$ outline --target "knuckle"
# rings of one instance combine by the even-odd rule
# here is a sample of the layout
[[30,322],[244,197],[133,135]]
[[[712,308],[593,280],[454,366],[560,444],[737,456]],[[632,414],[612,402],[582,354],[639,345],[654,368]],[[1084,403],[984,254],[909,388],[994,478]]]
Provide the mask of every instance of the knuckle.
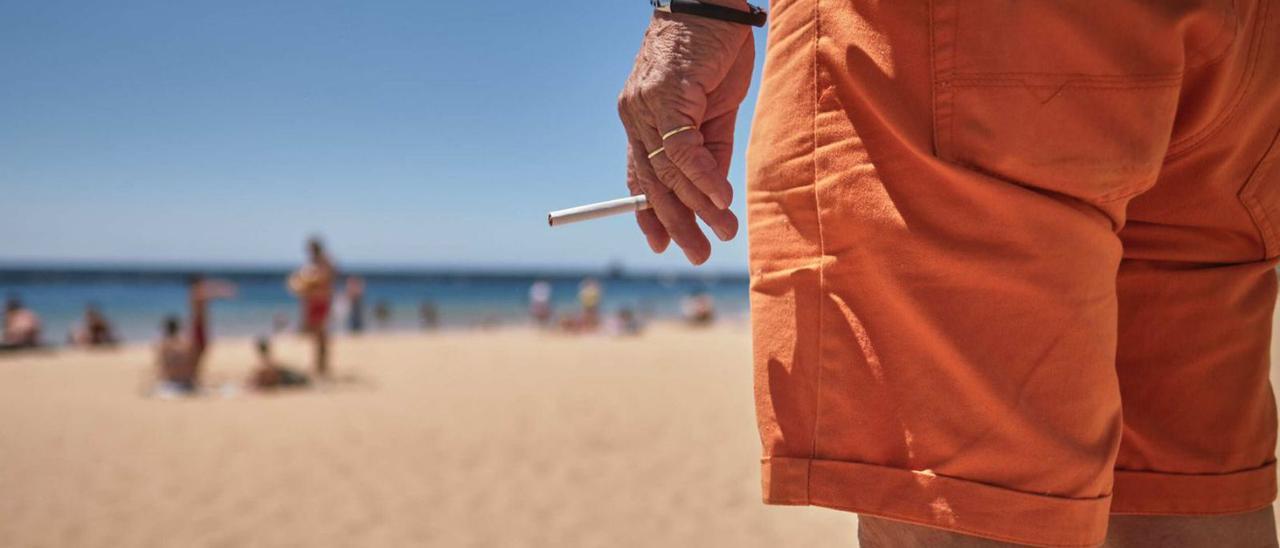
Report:
[[680,179],[672,186],[672,190],[681,201],[694,212],[700,214],[706,211],[707,205],[700,191],[693,186],[688,180]]
[[682,172],[672,164],[668,162],[661,162],[654,166],[655,171],[662,180],[674,189],[685,182]]
[[629,86],[620,93],[617,99],[617,107],[619,114],[625,118],[629,116],[633,112],[633,108],[639,101],[639,97],[635,88]]

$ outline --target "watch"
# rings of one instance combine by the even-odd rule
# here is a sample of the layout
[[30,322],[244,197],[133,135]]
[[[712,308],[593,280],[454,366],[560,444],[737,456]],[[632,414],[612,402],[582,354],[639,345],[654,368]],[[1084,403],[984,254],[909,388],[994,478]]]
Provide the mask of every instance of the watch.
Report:
[[768,14],[761,8],[748,4],[749,11],[742,11],[697,0],[650,0],[655,10],[668,13],[685,14],[708,18],[757,27],[763,27],[767,22]]

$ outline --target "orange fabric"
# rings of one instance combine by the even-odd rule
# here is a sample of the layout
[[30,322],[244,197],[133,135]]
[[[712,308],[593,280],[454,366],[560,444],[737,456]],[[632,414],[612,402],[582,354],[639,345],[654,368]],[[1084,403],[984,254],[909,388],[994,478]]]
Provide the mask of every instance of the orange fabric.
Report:
[[1275,498],[1276,415],[1267,373],[1280,229],[1280,0],[1075,0],[1071,2],[983,0],[774,0],[764,81],[749,153],[748,198],[758,417],[764,450],[764,495],[767,503],[820,505],[1020,543],[1072,546],[1101,543],[1110,513],[1219,514],[1263,508]]

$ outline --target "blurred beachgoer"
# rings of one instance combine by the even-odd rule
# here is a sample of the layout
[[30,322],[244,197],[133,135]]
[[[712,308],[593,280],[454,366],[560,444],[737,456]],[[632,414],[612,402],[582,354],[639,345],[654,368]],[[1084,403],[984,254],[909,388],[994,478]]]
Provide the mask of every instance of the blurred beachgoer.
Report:
[[24,306],[19,298],[11,295],[6,301],[3,328],[3,335],[0,339],[0,349],[10,350],[39,347],[42,326],[40,318],[35,312]]
[[306,386],[310,381],[309,377],[304,373],[281,365],[272,358],[269,338],[262,337],[255,342],[258,358],[258,365],[251,373],[248,383],[251,388],[262,390],[272,390],[277,388]]
[[364,328],[364,301],[365,283],[361,277],[352,275],[347,277],[345,282],[344,299],[346,303],[347,311],[347,327],[350,332],[356,334],[363,332]]
[[552,287],[550,283],[544,280],[538,280],[531,285],[529,291],[529,305],[530,315],[537,326],[546,326],[551,319],[553,314],[553,309],[551,304],[552,292]]
[[682,304],[682,312],[688,324],[699,327],[703,327],[708,326],[714,323],[716,314],[714,301],[710,294],[705,292],[696,292],[690,294],[683,299]]
[[198,380],[204,355],[211,341],[211,335],[209,313],[209,303],[214,300],[234,297],[236,293],[235,285],[224,280],[208,279],[201,274],[193,274],[187,277],[190,323],[190,336],[189,340],[193,363],[193,377]]
[[1259,0],[885,1],[779,0],[770,15],[742,0],[658,1],[618,106],[629,140],[626,186],[653,206],[636,214],[651,249],[661,253],[673,240],[694,265],[707,261],[712,248],[697,219],[726,241],[738,232],[729,173],[738,109],[749,92],[756,49],[751,27],[772,19],[747,164],[747,201],[756,389],[764,499],[767,503],[817,505],[858,513],[862,546],[1276,546],[1276,401],[1268,375],[1280,245],[1280,28],[1276,2]]
[[607,323],[607,332],[614,335],[621,336],[628,336],[639,335],[643,329],[643,325],[635,313],[631,308],[623,308],[610,317]]
[[599,282],[593,278],[586,278],[581,282],[578,295],[581,307],[581,324],[584,329],[588,330],[592,330],[598,327],[600,323],[599,309],[601,303],[603,290]]
[[183,337],[181,333],[181,323],[177,316],[168,316],[162,324],[162,338],[156,349],[157,378],[156,395],[165,397],[187,395],[194,393],[197,386],[197,371],[198,353],[192,337]]
[[301,324],[303,331],[313,338],[315,345],[314,367],[318,376],[326,376],[328,372],[328,321],[332,300],[336,271],[320,239],[312,237],[307,243],[308,262],[289,277],[287,287],[299,298],[301,313]]
[[108,346],[118,343],[111,324],[96,305],[92,303],[86,306],[81,323],[72,332],[70,338],[72,344],[85,347]]
[[559,316],[558,321],[556,322],[558,330],[563,333],[570,334],[574,334],[579,333],[582,329],[580,316],[566,313]]
[[422,302],[419,308],[419,315],[421,327],[426,330],[433,330],[438,327],[439,319],[439,313],[437,307],[433,302],[428,300]]
[[385,300],[380,300],[376,302],[373,311],[374,319],[379,329],[386,329],[390,324],[392,320],[392,310],[390,304]]

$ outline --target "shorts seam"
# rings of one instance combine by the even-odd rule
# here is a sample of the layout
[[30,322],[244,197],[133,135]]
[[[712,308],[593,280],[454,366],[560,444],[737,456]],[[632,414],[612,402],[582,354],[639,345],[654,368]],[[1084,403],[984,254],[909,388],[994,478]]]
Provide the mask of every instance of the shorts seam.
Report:
[[813,428],[811,434],[810,458],[806,466],[810,469],[806,475],[805,500],[811,500],[812,463],[817,454],[821,404],[823,361],[822,346],[822,334],[824,330],[823,297],[826,291],[825,278],[826,249],[823,230],[821,200],[818,186],[819,164],[818,154],[819,146],[819,117],[823,93],[821,54],[822,24],[821,0],[814,0],[814,14],[813,73],[814,85],[812,140],[813,191],[819,250],[817,269],[818,279],[818,301],[817,316],[818,328],[814,336],[816,368],[814,394]]
[[[812,459],[801,457],[766,457],[761,464],[767,469],[804,468],[810,475],[801,481],[826,487],[815,497],[811,494],[803,501],[787,495],[790,491],[785,480],[766,483],[764,503],[772,505],[808,505],[879,517],[996,540],[1032,545],[1070,547],[1095,545],[1102,540],[1098,527],[1104,527],[1110,495],[1086,498],[1075,498],[1021,490],[954,476],[932,475],[948,490],[977,490],[978,498],[970,499],[969,504],[979,501],[1006,501],[1015,506],[1024,505],[1071,512],[1068,526],[1048,529],[1017,529],[1016,520],[992,521],[991,515],[968,522],[931,520],[928,513],[913,513],[910,508],[896,508],[878,504],[879,497],[875,492],[849,491],[839,486],[839,477],[855,473],[861,476],[887,474],[884,478],[891,479],[921,472],[892,466],[848,460]],[[814,478],[814,465],[823,466],[827,473]],[[859,467],[848,471],[842,471],[841,466]],[[769,474],[773,479],[783,478],[787,475]],[[956,509],[960,515],[965,515],[962,505]],[[1087,531],[1093,531],[1099,538],[1095,539]],[[1045,515],[1040,511],[1033,511],[1033,515]],[[902,493],[908,499],[913,493]]]
[[1144,475],[1189,478],[1200,478],[1223,477],[1262,471],[1277,465],[1277,460],[1269,460],[1258,466],[1249,468],[1224,472],[1193,473],[1189,473],[1155,470],[1149,470],[1122,468],[1118,467],[1113,469],[1115,473],[1132,474],[1140,474]]
[[1069,89],[1114,90],[1120,91],[1142,89],[1163,89],[1179,87],[1181,82],[1142,82],[1128,83],[1082,82],[1078,81],[1059,84],[1033,84],[1022,81],[1013,81],[1005,79],[976,80],[971,79],[952,79],[949,84],[953,87],[980,88],[998,88],[1002,87],[1048,89]]
[[[1186,69],[1194,69],[1213,65],[1223,60],[1230,53],[1232,44],[1236,42],[1238,35],[1239,11],[1238,0],[1232,0],[1230,10],[1230,20],[1224,22],[1218,33],[1205,48],[1192,52],[1186,56],[1188,60],[1198,57],[1203,57],[1205,61],[1193,63],[1189,61],[1186,65]],[[1213,47],[1223,40],[1229,33],[1230,39],[1220,47],[1220,51],[1210,56],[1204,52],[1212,51]],[[1233,26],[1235,28],[1228,32]]]
[[1184,71],[1163,73],[1109,74],[1075,73],[1067,72],[1047,72],[1025,71],[997,72],[956,72],[952,74],[959,77],[968,77],[978,79],[993,76],[1013,77],[1022,76],[1070,78],[1081,78],[1117,81],[1170,80],[1180,79],[1185,75]]
[[1210,124],[1191,135],[1170,143],[1165,161],[1167,163],[1185,156],[1223,129],[1229,121],[1239,116],[1241,105],[1249,94],[1256,75],[1258,62],[1264,40],[1264,30],[1270,17],[1271,2],[1264,0],[1258,3],[1257,19],[1254,23],[1250,36],[1253,41],[1250,45],[1247,66],[1236,95],[1227,108]]
[[1168,511],[1164,512],[1158,511],[1113,511],[1109,515],[1129,515],[1152,516],[1217,516],[1237,514],[1249,512],[1272,506],[1275,502],[1267,502],[1263,503],[1257,503],[1229,509],[1208,511],[1196,511],[1176,512]]
[[[1261,260],[1266,260],[1277,253],[1277,233],[1273,222],[1266,209],[1255,193],[1261,170],[1265,168],[1272,159],[1273,154],[1280,156],[1280,132],[1277,132],[1262,159],[1251,171],[1237,195],[1259,234],[1262,249]],[[1273,161],[1280,161],[1279,157]]]

